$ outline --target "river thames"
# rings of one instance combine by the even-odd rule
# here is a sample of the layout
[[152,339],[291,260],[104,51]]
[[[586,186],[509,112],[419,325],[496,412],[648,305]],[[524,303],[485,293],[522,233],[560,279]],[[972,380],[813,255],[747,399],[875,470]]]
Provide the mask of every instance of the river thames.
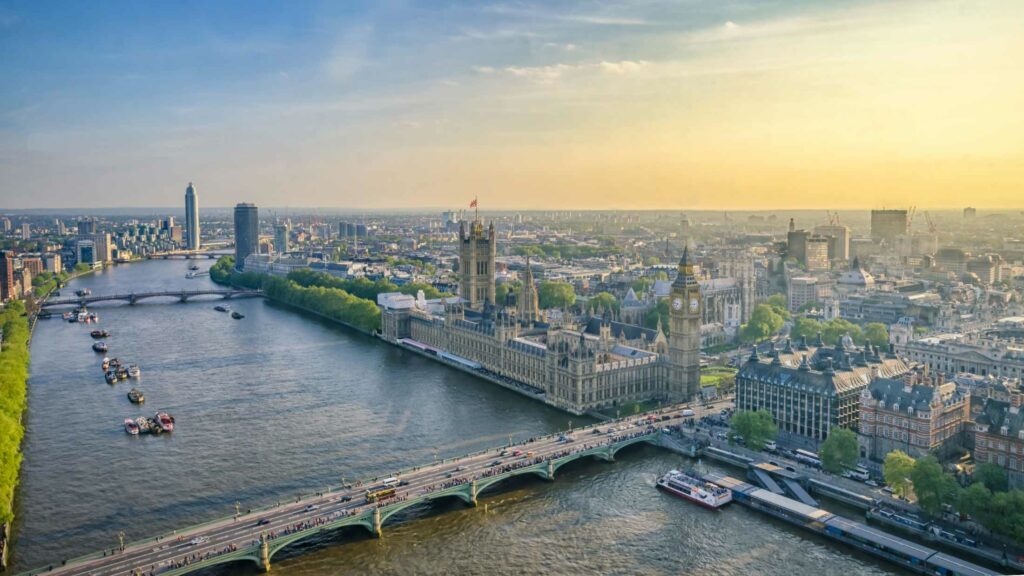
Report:
[[[109,356],[141,365],[141,380],[106,385],[88,331],[97,327],[40,319],[33,339],[25,454],[16,508],[14,572],[116,545],[120,530],[129,541],[234,513],[236,501],[245,510],[350,481],[506,443],[509,437],[523,439],[585,422],[496,386],[373,339],[259,299],[227,301],[246,318],[237,321],[212,308],[221,301],[192,302],[146,301],[135,306],[113,303],[94,306],[102,328],[111,331]],[[655,491],[655,478],[684,460],[650,446],[624,450],[614,463],[583,461],[563,467],[554,483],[525,477],[482,496],[479,507],[470,509],[452,500],[406,514],[377,540],[356,528],[275,555],[274,573],[298,576],[339,573],[380,574],[890,574],[892,567],[736,506],[712,513]],[[88,287],[95,295],[156,290],[211,288],[210,278],[185,279],[189,262],[152,261],[119,266],[75,281],[62,292]],[[151,415],[159,408],[176,416],[176,429],[171,435],[131,437],[121,425],[126,416]],[[253,574],[254,565],[242,564],[214,569],[213,574]],[[125,393],[135,384],[146,394],[142,408],[129,404]]]

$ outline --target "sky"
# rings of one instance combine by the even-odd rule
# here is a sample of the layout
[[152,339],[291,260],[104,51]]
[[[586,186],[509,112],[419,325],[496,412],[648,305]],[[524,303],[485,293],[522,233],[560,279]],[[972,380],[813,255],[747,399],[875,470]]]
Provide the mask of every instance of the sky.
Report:
[[1024,2],[1014,0],[848,2],[759,0],[654,0],[503,2],[301,1],[49,2],[0,0],[0,209],[180,205],[188,182],[195,182],[202,206],[229,206],[242,201],[277,207],[398,208],[460,208],[478,196],[481,209],[814,209],[1024,207]]

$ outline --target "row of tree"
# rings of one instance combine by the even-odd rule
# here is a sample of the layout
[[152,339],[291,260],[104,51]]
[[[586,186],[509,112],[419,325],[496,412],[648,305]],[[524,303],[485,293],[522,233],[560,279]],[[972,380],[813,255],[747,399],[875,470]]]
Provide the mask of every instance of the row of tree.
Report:
[[822,322],[813,318],[800,317],[795,320],[790,335],[795,340],[805,337],[810,341],[814,341],[819,333],[822,335],[822,341],[827,345],[833,345],[845,335],[849,334],[856,344],[861,345],[868,343],[885,348],[889,342],[889,335],[885,324],[877,322],[867,323],[863,327],[841,318],[836,318]]
[[[251,272],[238,272],[234,270],[234,258],[224,255],[210,269],[211,279],[217,283],[241,288],[262,289],[267,298],[307,310],[366,331],[379,330],[381,314],[375,300],[377,294],[372,291],[375,287],[382,292],[400,290],[395,284],[366,281],[360,283],[352,282],[309,270],[294,271],[284,278]],[[362,297],[346,290],[341,286],[354,286],[369,297]],[[408,291],[421,289],[415,285],[401,287]]]
[[9,522],[13,517],[13,499],[18,480],[19,470],[22,457],[20,447],[24,433],[22,418],[26,405],[26,386],[29,362],[29,330],[24,305],[21,301],[14,301],[7,304],[0,314],[0,327],[3,333],[0,349],[0,524]]
[[1019,543],[1024,543],[1024,490],[1008,490],[1008,480],[1005,470],[996,464],[982,463],[975,468],[971,484],[963,488],[952,474],[944,471],[938,460],[930,455],[916,460],[902,451],[895,451],[887,454],[883,467],[884,478],[897,494],[906,496],[912,489],[922,510],[932,516],[937,516],[948,506],[960,513],[967,515],[992,532],[1010,538]]
[[32,278],[33,292],[34,296],[39,297],[43,297],[67,281],[68,274],[62,271],[56,274],[44,271]]
[[386,279],[372,281],[365,278],[347,279],[339,278],[326,273],[314,271],[310,269],[299,269],[288,273],[288,279],[304,287],[322,287],[339,289],[355,296],[376,302],[377,294],[392,292],[397,292],[415,296],[421,289],[427,299],[434,299],[449,295],[428,284],[413,282],[397,285]]
[[274,300],[319,314],[331,319],[348,324],[364,331],[375,331],[380,328],[381,316],[380,310],[373,301],[356,296],[338,288],[314,286],[303,286],[289,279],[267,275],[261,284],[266,296]]
[[750,320],[741,326],[739,335],[742,342],[747,343],[754,343],[761,342],[770,338],[781,330],[785,322],[791,318],[787,308],[785,298],[780,293],[769,297],[764,303],[758,304],[752,312]]

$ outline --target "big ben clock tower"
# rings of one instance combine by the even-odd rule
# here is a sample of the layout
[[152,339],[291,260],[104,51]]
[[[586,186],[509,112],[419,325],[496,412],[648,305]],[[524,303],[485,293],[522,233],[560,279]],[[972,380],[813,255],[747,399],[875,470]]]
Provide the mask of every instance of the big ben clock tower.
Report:
[[670,299],[669,376],[668,392],[671,401],[685,401],[696,395],[699,389],[700,373],[699,369],[700,333],[703,301],[700,292],[700,287],[694,274],[693,265],[688,262],[688,248],[684,247],[683,254],[678,266],[678,274],[673,284]]

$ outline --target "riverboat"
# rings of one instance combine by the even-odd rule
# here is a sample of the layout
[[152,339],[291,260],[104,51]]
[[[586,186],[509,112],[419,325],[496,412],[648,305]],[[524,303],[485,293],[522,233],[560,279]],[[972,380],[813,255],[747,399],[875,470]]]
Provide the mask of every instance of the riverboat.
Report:
[[136,421],[131,418],[124,418],[124,427],[127,433],[131,435],[138,435],[140,432],[140,427]]
[[100,342],[96,342],[92,345],[92,349],[96,352],[104,353],[108,351],[108,347],[106,343],[102,341],[98,341]]
[[244,315],[236,311],[231,313],[232,318],[237,320],[241,319],[245,317]]
[[128,399],[133,403],[138,404],[142,404],[145,400],[144,395],[141,391],[136,388],[132,388],[127,394]]
[[95,339],[99,339],[109,337],[111,336],[111,333],[105,330],[94,330],[90,332],[90,336]]
[[199,266],[194,264],[188,267],[190,271],[195,271],[199,270]]
[[732,501],[732,494],[730,490],[702,480],[694,476],[678,470],[671,470],[659,479],[656,483],[657,487],[669,493],[692,502],[709,509],[718,509]]
[[116,372],[112,370],[106,371],[104,376],[107,383],[112,384],[116,383],[118,380]]
[[89,296],[93,293],[90,289],[86,288],[87,289],[80,289],[75,291],[75,295],[81,297]]
[[158,426],[163,430],[161,431],[169,432],[173,431],[174,427],[174,418],[165,412],[157,412],[155,417],[155,421]]
[[133,378],[140,378],[141,374],[141,371],[138,365],[132,364],[128,368],[128,375]]

